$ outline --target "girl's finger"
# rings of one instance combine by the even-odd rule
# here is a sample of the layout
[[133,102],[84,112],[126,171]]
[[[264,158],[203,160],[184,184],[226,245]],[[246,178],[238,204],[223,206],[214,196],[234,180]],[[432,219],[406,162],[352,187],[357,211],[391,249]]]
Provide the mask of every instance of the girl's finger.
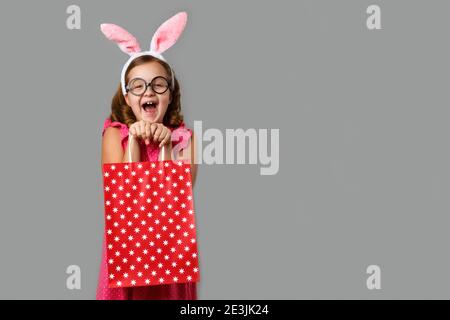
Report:
[[141,136],[142,140],[144,140],[145,141],[147,137],[146,128],[146,124],[147,123],[143,122],[140,124],[141,130]]
[[139,138],[141,135],[140,127],[141,126],[137,125],[136,124],[135,129],[136,138]]
[[167,134],[167,130],[169,130],[164,126],[160,126],[162,127],[161,132],[159,135],[158,141],[163,141]]
[[171,138],[170,134],[168,135],[166,135],[160,144],[159,147],[161,147],[169,142],[170,138]]
[[129,129],[129,133],[133,136],[134,139],[136,135],[136,134],[134,125],[133,127],[132,125]]
[[140,121],[139,124],[140,132],[140,136],[143,140],[144,139],[146,138],[145,134],[146,136],[145,129],[145,121]]
[[158,127],[158,124],[156,123],[152,123],[151,126],[151,133],[153,137],[155,133],[155,132]]
[[145,142],[147,145],[150,143],[151,133],[151,127],[150,123],[146,123],[145,129],[145,133],[146,137]]
[[161,141],[165,139],[167,135],[168,131],[168,130],[165,126],[162,131],[162,132],[159,137],[159,141]]
[[158,128],[157,128],[153,137],[153,141],[157,142],[158,140],[159,142],[159,137],[162,132],[162,126],[158,126]]

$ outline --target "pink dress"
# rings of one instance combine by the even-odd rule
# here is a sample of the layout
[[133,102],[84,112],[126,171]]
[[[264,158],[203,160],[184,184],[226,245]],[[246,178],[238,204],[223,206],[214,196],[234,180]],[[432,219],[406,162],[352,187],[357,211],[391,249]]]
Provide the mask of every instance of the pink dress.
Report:
[[[96,300],[197,300],[197,287],[195,282],[189,283],[169,284],[153,286],[126,288],[108,288],[108,280],[106,256],[106,245],[105,238],[103,238],[102,255],[96,295]],[[155,143],[151,143],[147,146],[141,142],[141,161],[157,161],[159,154],[159,146]],[[104,123],[102,134],[103,135],[107,127],[116,127],[120,129],[122,147],[125,151],[128,141],[128,128],[125,124],[118,122],[112,122],[108,117]],[[172,142],[173,146],[183,141],[186,142],[191,136],[192,130],[188,128],[182,123],[178,128],[172,129],[172,135],[176,130],[180,137],[180,141]]]

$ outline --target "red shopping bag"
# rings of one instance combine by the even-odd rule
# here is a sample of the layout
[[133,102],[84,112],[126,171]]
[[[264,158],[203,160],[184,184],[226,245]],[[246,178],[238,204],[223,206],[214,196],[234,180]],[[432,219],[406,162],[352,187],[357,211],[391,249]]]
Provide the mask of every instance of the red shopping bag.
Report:
[[103,170],[105,234],[107,253],[109,288],[120,287],[146,286],[177,283],[196,282],[200,280],[194,211],[190,164],[183,161],[164,160],[144,162],[113,163],[103,164]]

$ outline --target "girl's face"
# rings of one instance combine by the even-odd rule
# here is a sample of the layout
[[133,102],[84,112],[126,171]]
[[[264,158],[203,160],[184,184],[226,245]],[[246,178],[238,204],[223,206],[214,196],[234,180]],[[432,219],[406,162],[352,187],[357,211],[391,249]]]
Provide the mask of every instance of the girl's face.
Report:
[[[161,94],[155,93],[149,85],[145,92],[140,97],[128,92],[125,96],[126,103],[131,107],[138,121],[143,120],[153,123],[162,123],[167,109],[171,101],[170,89]],[[129,80],[127,84],[132,80],[136,78],[144,79],[149,84],[155,77],[162,76],[169,80],[169,78],[163,66],[159,63],[155,61],[152,61],[133,67],[130,71],[128,75]],[[154,102],[157,107],[147,107],[145,106],[148,101]]]

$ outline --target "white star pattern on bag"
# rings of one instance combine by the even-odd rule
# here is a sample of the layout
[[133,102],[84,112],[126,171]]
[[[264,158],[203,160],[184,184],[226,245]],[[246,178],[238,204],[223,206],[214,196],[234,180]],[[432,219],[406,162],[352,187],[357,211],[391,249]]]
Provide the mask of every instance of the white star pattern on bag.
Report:
[[164,161],[160,162],[137,162],[124,164],[104,165],[103,170],[105,205],[105,234],[108,245],[108,275],[110,287],[125,287],[199,281],[200,275],[198,264],[195,225],[190,171],[189,164],[178,161]]

